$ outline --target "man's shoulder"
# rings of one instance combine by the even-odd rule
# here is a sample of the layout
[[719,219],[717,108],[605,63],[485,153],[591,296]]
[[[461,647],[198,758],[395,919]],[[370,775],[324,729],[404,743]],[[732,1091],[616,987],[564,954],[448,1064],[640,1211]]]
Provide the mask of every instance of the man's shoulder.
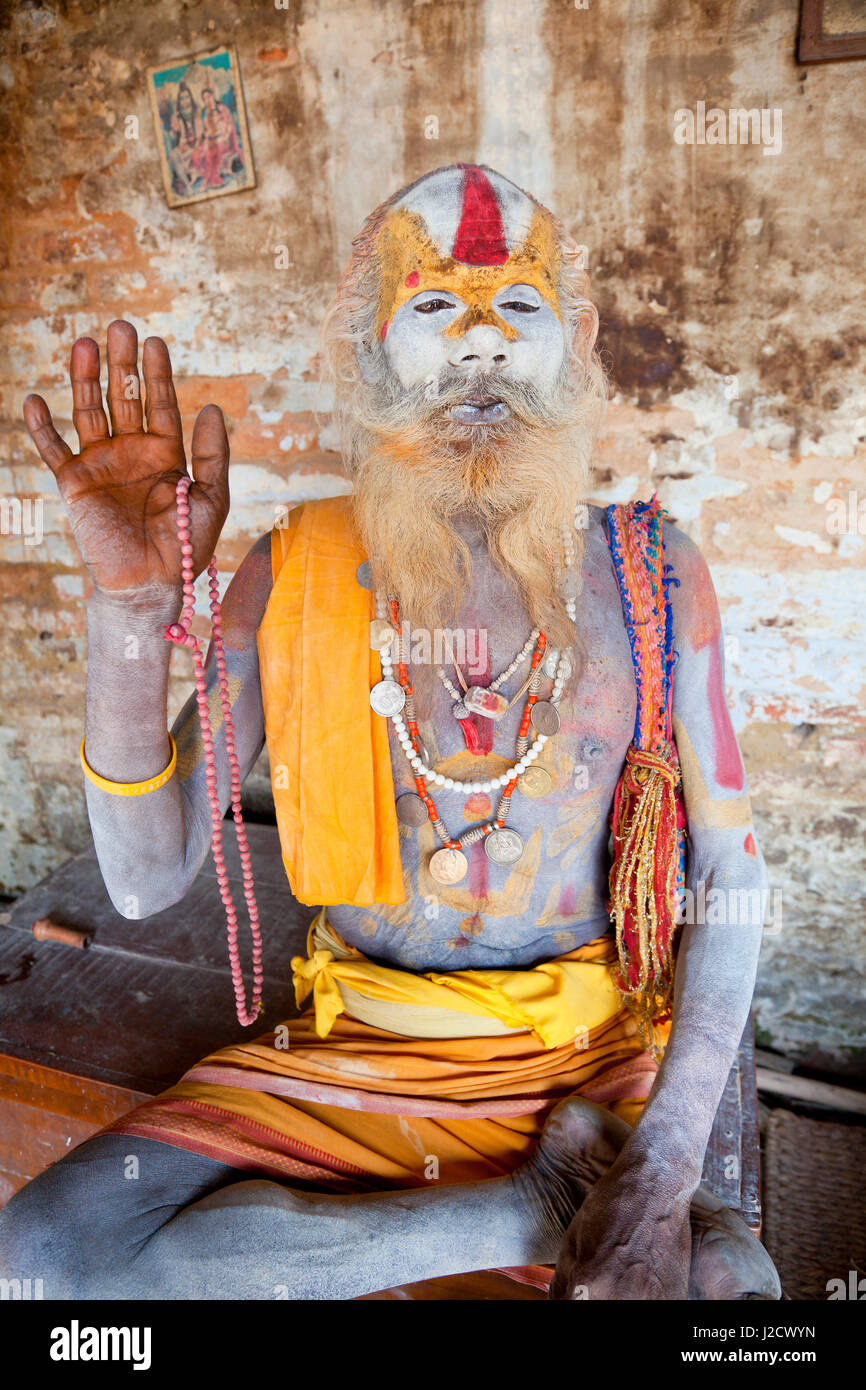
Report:
[[[662,535],[665,562],[672,566],[673,575],[679,581],[678,590],[681,598],[711,583],[709,567],[698,545],[685,529],[669,518],[662,508]],[[583,521],[588,539],[603,540],[606,546],[609,540],[608,507],[589,503],[583,505]]]
[[607,526],[606,517],[607,509],[603,506],[591,503],[580,503],[575,511],[575,530],[584,532],[586,540],[601,541],[607,546]]
[[690,586],[709,577],[709,568],[699,546],[685,530],[667,518],[663,518],[663,541],[666,561],[673,566],[673,572],[683,585]]
[[314,535],[341,534],[351,533],[353,525],[351,511],[351,495],[342,494],[279,504],[276,509],[274,525],[272,529],[275,547],[282,549],[283,559],[295,538]]

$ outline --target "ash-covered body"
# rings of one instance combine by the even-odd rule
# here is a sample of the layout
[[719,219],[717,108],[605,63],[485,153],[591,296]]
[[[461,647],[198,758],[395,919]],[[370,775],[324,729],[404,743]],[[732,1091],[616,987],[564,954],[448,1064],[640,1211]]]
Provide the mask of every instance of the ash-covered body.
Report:
[[[549,772],[552,789],[542,798],[513,794],[506,825],[519,833],[525,845],[520,860],[509,866],[492,863],[481,840],[468,847],[469,872],[459,884],[448,886],[435,882],[426,865],[440,843],[431,823],[400,829],[406,901],[396,906],[328,907],[328,919],[346,941],[380,961],[418,971],[529,965],[562,954],[608,930],[607,895],[609,817],[614,791],[634,728],[635,692],[632,662],[601,509],[592,506],[581,567],[583,580],[577,601],[578,627],[587,657],[578,678],[567,687],[559,708],[561,724],[535,765]],[[469,684],[485,685],[507,667],[530,635],[531,623],[525,609],[491,561],[478,531],[462,529],[472,549],[473,586],[454,623],[453,650],[461,639],[467,659],[461,667]],[[422,738],[435,771],[462,781],[500,776],[516,759],[515,742],[526,695],[521,695],[500,720],[476,721],[489,751],[469,753],[450,693],[429,670],[416,700]],[[494,815],[500,794],[431,788],[442,819],[454,839]],[[388,720],[396,797],[415,790],[412,770]],[[528,672],[528,658],[500,689],[509,698],[518,691]],[[545,675],[539,693],[545,699],[554,683]],[[460,688],[452,663],[444,664],[445,674]],[[415,640],[415,653],[426,656],[424,635]],[[430,653],[436,655],[437,634],[429,638]],[[440,637],[439,652],[448,650],[446,637]]]
[[[374,960],[420,972],[531,965],[563,954],[607,929],[608,818],[633,728],[636,702],[632,659],[601,512],[593,507],[578,555],[576,608],[561,593],[574,510],[592,493],[589,472],[605,377],[594,347],[598,324],[581,250],[540,203],[485,166],[460,165],[432,172],[375,209],[360,233],[327,318],[325,338],[359,543],[404,614],[435,631],[457,591],[462,601],[449,626],[484,637],[486,661],[471,676],[482,687],[512,661],[534,628],[543,627],[560,649],[579,636],[581,676],[562,696],[560,727],[531,771],[551,775],[550,794],[536,799],[514,792],[507,823],[525,845],[511,866],[492,864],[481,843],[470,848],[467,876],[450,888],[428,877],[427,859],[438,846],[430,821],[401,835],[407,901],[392,908],[329,907],[332,926]],[[129,1149],[128,1134],[94,1140],[16,1197],[0,1221],[0,1268],[17,1278],[45,1268],[64,1297],[160,1296],[271,1297],[277,1269],[297,1297],[343,1297],[445,1272],[559,1258],[553,1297],[627,1300],[778,1296],[778,1281],[730,1229],[713,1229],[702,1246],[691,1210],[710,1130],[749,1010],[761,935],[766,872],[754,831],[744,769],[726,705],[721,620],[708,569],[695,545],[673,526],[664,525],[676,654],[672,716],[688,824],[687,893],[720,895],[726,911],[689,920],[680,935],[670,1036],[653,1089],[632,1132],[616,1135],[572,1101],[569,1123],[553,1114],[530,1162],[503,1181],[431,1185],[411,1199],[375,1192],[306,1201],[285,1183],[245,1180],[246,1172],[175,1149],[173,1141],[152,1145],[145,1225],[128,1198],[103,1204],[103,1231],[92,1231],[92,1192],[108,1193]],[[103,877],[119,912],[142,919],[183,898],[202,866],[212,839],[208,779],[222,808],[230,803],[230,772],[211,656],[206,670],[216,748],[206,752],[194,698],[176,720],[177,767],[163,779],[172,752],[165,728],[169,654],[161,632],[179,616],[181,571],[174,495],[187,464],[168,348],[154,337],[143,347],[145,431],[137,382],[138,341],[133,325],[118,321],[108,328],[108,419],[103,411],[98,344],[79,338],[70,361],[78,455],[61,439],[40,396],[24,403],[28,430],[58,483],[95,589],[88,604],[87,807]],[[273,583],[268,534],[247,555],[225,597],[223,616],[229,694],[241,780],[256,762],[265,738],[257,638]],[[419,679],[416,711],[433,770],[463,781],[497,776],[513,763],[522,700],[496,725],[484,756],[469,756],[447,692]],[[208,565],[228,511],[228,440],[220,411],[206,406],[193,430],[190,547],[196,573]],[[432,795],[452,839],[496,813],[494,798],[436,787]],[[393,732],[394,796],[411,792],[415,784]],[[435,1042],[461,1068],[460,1037]],[[123,794],[123,784],[157,780],[147,794]],[[567,1182],[575,1160],[589,1176],[585,1187]],[[322,1158],[322,1129],[300,1136]],[[72,1238],[58,1255],[57,1212]],[[394,1033],[395,1056],[415,1035]],[[341,660],[339,631],[333,631],[333,661]]]

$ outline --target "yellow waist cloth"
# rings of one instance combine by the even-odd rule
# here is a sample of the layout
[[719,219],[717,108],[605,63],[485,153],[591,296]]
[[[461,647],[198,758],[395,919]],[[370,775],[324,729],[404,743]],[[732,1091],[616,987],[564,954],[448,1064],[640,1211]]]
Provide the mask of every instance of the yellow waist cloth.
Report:
[[[174,1087],[111,1125],[112,1132],[151,1138],[241,1168],[338,1192],[426,1185],[428,1155],[437,1155],[441,1182],[458,1182],[510,1173],[530,1155],[552,1106],[568,1095],[582,1095],[635,1123],[658,1068],[642,1047],[633,1015],[618,1005],[607,974],[617,952],[612,937],[600,938],[534,970],[461,972],[420,976],[376,966],[342,942],[321,916],[310,936],[311,957],[294,961],[299,991],[313,1007],[261,1037],[225,1047],[201,1060]],[[378,1009],[382,1027],[357,1017]],[[440,1036],[446,1019],[459,1030]],[[563,1039],[558,1045],[544,1045],[544,1037]]]
[[[529,1031],[547,1050],[582,1037],[616,1015],[620,1000],[611,979],[610,964],[616,958],[612,943],[607,938],[526,970],[468,970],[445,973],[431,972],[421,975],[372,963],[362,953],[347,945],[328,924],[324,908],[311,925],[308,937],[308,957],[292,958],[297,1005],[301,1008],[312,992],[316,1032],[321,1039],[328,1036],[337,1017],[344,1012],[364,1023],[408,1037],[453,1038],[502,1035]],[[596,959],[586,959],[594,950]]]

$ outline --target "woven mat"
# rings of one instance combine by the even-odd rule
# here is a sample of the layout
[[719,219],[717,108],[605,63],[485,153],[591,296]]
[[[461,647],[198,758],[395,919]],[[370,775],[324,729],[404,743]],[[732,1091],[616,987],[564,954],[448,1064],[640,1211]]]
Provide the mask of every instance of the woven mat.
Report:
[[784,1291],[791,1299],[828,1300],[828,1284],[831,1279],[841,1279],[848,1290],[850,1270],[859,1280],[866,1276],[866,1127],[806,1119],[778,1108],[769,1117],[764,1154],[764,1217],[763,1240],[777,1267]]

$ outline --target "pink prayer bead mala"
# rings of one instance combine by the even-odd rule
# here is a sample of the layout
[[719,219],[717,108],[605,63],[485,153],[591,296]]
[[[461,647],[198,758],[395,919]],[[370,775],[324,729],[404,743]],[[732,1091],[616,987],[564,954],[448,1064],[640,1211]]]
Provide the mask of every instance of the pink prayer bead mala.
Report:
[[181,546],[183,603],[180,619],[165,628],[165,640],[191,650],[195,669],[195,684],[206,770],[206,783],[212,823],[212,851],[220,893],[226,915],[228,949],[238,1020],[245,1027],[254,1023],[262,1011],[263,974],[261,933],[255,893],[250,853],[242,817],[240,768],[236,748],[228,685],[216,563],[215,556],[208,563],[212,639],[225,732],[226,751],[231,773],[231,803],[242,870],[244,896],[247,904],[252,941],[253,991],[250,1009],[246,1004],[246,994],[238,948],[238,920],[232,896],[222,845],[222,816],[217,788],[216,759],[208,707],[204,660],[198,639],[188,631],[194,612],[193,547],[191,543],[189,493],[192,479],[185,475],[178,480],[176,491],[178,538]]

